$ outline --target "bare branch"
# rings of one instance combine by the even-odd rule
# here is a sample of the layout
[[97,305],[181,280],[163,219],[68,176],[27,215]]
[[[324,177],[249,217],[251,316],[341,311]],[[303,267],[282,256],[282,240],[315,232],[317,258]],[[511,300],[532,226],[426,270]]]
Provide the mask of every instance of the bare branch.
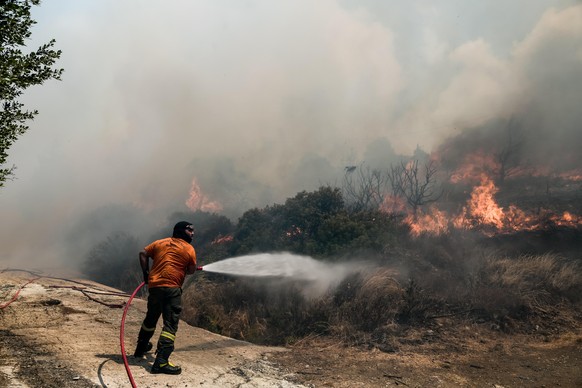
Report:
[[399,165],[391,166],[387,176],[392,189],[392,195],[403,198],[412,209],[413,213],[416,214],[418,208],[426,204],[437,201],[443,194],[442,190],[438,191],[436,176],[438,170],[435,161],[430,161],[426,162],[422,171],[419,171],[419,163],[417,159],[407,162],[401,161]]
[[362,163],[359,167],[351,166],[347,168],[344,176],[343,193],[346,203],[352,210],[357,211],[363,210],[378,209],[383,202],[387,189],[387,177],[379,170],[369,168]]

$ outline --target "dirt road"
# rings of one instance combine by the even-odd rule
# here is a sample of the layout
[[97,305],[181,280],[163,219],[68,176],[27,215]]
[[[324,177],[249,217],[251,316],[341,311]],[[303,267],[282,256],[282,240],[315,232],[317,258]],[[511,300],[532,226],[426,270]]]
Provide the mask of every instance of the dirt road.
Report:
[[[0,311],[0,387],[131,387],[120,351],[120,324],[124,309],[105,305],[121,305],[129,298],[117,290],[84,280],[79,280],[83,284],[42,277],[25,286],[15,301]],[[298,387],[302,385],[293,382],[293,376],[287,376],[281,367],[270,361],[269,354],[286,351],[280,348],[262,347],[224,337],[181,323],[172,362],[182,366],[183,372],[180,376],[151,375],[148,371],[154,359],[151,355],[141,361],[132,357],[136,337],[145,311],[145,301],[135,298],[129,309],[125,324],[125,345],[131,372],[137,387]],[[0,274],[0,305],[5,304],[32,275],[19,272],[5,272]]]

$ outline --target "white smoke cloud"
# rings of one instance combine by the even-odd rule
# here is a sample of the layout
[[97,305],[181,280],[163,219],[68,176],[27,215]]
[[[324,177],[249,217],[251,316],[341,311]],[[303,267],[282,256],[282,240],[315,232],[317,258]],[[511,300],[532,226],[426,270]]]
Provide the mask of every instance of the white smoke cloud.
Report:
[[[119,1],[107,0],[95,2],[44,2],[33,10],[36,24],[31,48],[54,37],[63,53],[59,65],[65,69],[62,82],[50,82],[27,92],[24,103],[41,111],[28,132],[11,148],[9,164],[17,164],[17,178],[0,191],[0,258],[62,257],[63,235],[82,215],[112,203],[145,209],[184,210],[194,177],[205,195],[240,213],[250,206],[263,206],[334,179],[331,172],[367,158],[381,160],[381,155],[370,155],[374,143],[388,140],[396,153],[410,153],[418,145],[429,151],[451,134],[532,105],[523,100],[551,86],[556,90],[536,100],[546,118],[563,122],[564,134],[571,133],[577,115],[572,109],[580,99],[580,81],[564,82],[580,73],[581,43],[580,3],[558,0],[551,9],[544,0],[481,3],[450,1],[435,3],[422,0],[405,2],[335,0],[307,1]],[[143,224],[133,232],[140,233],[147,229]],[[28,233],[31,224],[41,232]]]
[[511,64],[494,56],[489,45],[482,40],[465,43],[450,54],[450,60],[461,68],[459,72],[454,76],[446,89],[441,92],[434,113],[434,117],[439,128],[450,127],[446,134],[451,135],[450,126],[460,129],[484,124],[491,119],[508,117],[514,111],[513,103],[519,101],[522,93],[521,89],[522,81],[511,65]]

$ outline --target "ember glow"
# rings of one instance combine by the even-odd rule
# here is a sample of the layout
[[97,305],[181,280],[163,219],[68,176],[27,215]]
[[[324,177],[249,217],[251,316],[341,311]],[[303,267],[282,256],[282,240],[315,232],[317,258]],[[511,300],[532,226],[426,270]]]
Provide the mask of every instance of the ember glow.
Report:
[[392,195],[384,197],[383,201],[380,205],[380,211],[388,213],[402,213],[406,212],[406,204],[404,200],[400,197]]
[[491,155],[484,152],[476,152],[466,156],[464,161],[459,168],[451,174],[450,181],[452,183],[459,183],[463,181],[478,181],[482,179],[482,175],[492,171],[496,171],[499,167],[498,164]]
[[441,211],[434,206],[432,206],[427,213],[417,212],[417,215],[408,215],[404,221],[410,226],[412,236],[419,236],[423,234],[438,235],[445,233],[449,230],[449,226],[450,220],[445,211]]
[[559,174],[559,177],[565,180],[568,180],[574,182],[582,182],[582,170],[573,170],[571,171]]
[[302,229],[295,225],[292,225],[290,229],[289,229],[285,232],[285,236],[288,238],[299,236],[302,234]]
[[202,191],[195,178],[192,181],[189,197],[185,204],[193,211],[199,210],[208,212],[212,212],[216,213],[222,211],[223,207],[218,201],[214,201],[208,198]]
[[222,235],[220,235],[216,237],[211,243],[213,245],[221,244],[233,241],[233,237],[232,235],[228,235],[224,236]]

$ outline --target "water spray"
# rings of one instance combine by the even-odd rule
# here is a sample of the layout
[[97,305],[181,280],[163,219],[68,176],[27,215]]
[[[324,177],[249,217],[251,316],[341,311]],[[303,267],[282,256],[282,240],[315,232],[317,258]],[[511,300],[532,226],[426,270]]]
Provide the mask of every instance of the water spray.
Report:
[[316,260],[310,257],[285,252],[279,253],[265,253],[229,258],[208,264],[203,268],[205,272],[222,274],[236,277],[269,278],[286,279],[305,283],[308,294],[318,294],[339,283],[349,274],[356,270],[356,265],[352,263],[328,263]]

